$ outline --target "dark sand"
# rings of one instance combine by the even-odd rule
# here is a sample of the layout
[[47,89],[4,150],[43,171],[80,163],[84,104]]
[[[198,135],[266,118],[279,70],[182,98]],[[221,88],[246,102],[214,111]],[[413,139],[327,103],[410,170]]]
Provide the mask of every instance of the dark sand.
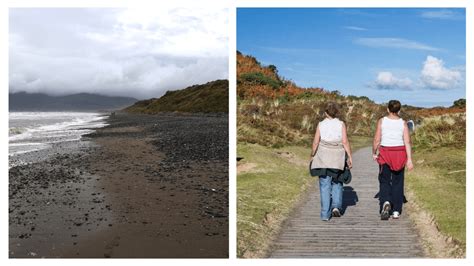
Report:
[[27,165],[10,168],[9,205],[9,257],[159,257],[178,258],[191,257],[228,258],[228,115],[132,115],[120,113],[108,120],[110,125],[86,136],[93,145],[81,145],[65,153],[59,145],[51,155]]

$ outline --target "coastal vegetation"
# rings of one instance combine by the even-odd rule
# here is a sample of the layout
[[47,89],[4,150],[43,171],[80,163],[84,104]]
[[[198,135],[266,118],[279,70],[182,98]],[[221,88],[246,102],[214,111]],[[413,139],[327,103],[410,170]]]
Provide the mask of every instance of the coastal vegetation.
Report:
[[[237,133],[239,143],[256,143],[264,146],[277,147],[288,145],[310,145],[317,122],[323,119],[325,106],[328,101],[337,102],[341,108],[341,115],[340,119],[346,122],[349,135],[358,136],[370,136],[375,129],[376,121],[386,113],[386,107],[375,103],[366,96],[342,95],[338,90],[330,91],[320,88],[305,88],[299,87],[293,82],[279,76],[278,71],[275,66],[264,66],[253,57],[244,55],[237,52],[237,101],[238,105],[237,116]],[[419,121],[418,108],[410,107],[404,109],[402,116],[406,119],[410,119]],[[257,81],[248,77],[259,77]],[[278,82],[279,86],[275,87]]]

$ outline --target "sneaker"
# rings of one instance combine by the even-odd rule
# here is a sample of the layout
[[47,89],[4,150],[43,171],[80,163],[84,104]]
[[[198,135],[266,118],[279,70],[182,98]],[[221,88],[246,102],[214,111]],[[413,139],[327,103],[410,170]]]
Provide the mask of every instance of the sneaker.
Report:
[[324,222],[328,222],[329,220],[329,218],[325,218],[321,220]]
[[338,208],[333,208],[332,212],[332,216],[335,217],[340,217],[341,215],[341,214]]
[[391,205],[390,202],[386,201],[385,201],[382,208],[381,216],[381,220],[388,220],[390,216]]
[[400,213],[398,211],[394,211],[392,215],[393,220],[394,219],[398,219],[400,217]]

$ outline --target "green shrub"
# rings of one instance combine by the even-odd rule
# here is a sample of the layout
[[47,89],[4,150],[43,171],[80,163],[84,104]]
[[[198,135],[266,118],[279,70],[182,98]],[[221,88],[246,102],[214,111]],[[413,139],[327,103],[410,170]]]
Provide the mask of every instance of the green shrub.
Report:
[[277,73],[278,73],[277,67],[274,65],[269,65],[268,67],[272,72],[276,74]]
[[241,75],[240,78],[247,82],[251,82],[256,84],[265,85],[269,85],[273,89],[277,89],[283,85],[284,84],[280,81],[264,75],[263,73],[259,72],[253,72],[251,73],[246,73]]
[[462,98],[460,99],[459,99],[455,101],[454,102],[452,107],[463,108],[467,107],[466,106],[466,99]]

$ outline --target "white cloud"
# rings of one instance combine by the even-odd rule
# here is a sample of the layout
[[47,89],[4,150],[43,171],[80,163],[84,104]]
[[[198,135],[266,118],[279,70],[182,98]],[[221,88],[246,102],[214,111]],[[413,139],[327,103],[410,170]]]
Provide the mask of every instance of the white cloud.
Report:
[[400,78],[396,77],[390,72],[379,72],[375,81],[373,84],[374,87],[378,89],[398,89],[407,90],[412,89],[412,87],[413,83],[411,79],[407,78]]
[[368,29],[362,27],[352,26],[345,26],[344,28],[349,30],[360,31],[367,31]]
[[409,90],[413,89],[441,90],[458,89],[460,85],[463,82],[465,74],[465,67],[456,67],[448,68],[444,66],[444,62],[440,59],[429,55],[423,63],[423,67],[419,75],[414,82],[412,79],[405,77],[397,77],[388,71],[378,72],[376,79],[368,86],[378,89]]
[[425,44],[410,40],[399,38],[359,38],[354,41],[354,43],[364,46],[378,48],[392,48],[411,49],[420,50],[433,51],[437,51],[440,49]]
[[88,92],[144,98],[161,96],[166,90],[179,89],[191,85],[228,77],[228,18],[226,9],[205,7],[201,9],[197,8],[151,9],[84,9],[80,8],[62,9],[10,9],[9,55],[10,92],[20,91],[43,92],[51,94],[67,94],[81,92]]
[[459,13],[452,10],[443,9],[439,9],[437,10],[425,11],[421,12],[420,16],[423,18],[434,19],[446,19],[453,20],[462,19],[464,16]]
[[460,70],[454,69],[450,69],[445,67],[442,60],[432,56],[428,56],[423,64],[423,68],[421,74],[421,79],[423,83],[427,88],[438,89],[451,89],[457,87],[462,80],[462,75]]

